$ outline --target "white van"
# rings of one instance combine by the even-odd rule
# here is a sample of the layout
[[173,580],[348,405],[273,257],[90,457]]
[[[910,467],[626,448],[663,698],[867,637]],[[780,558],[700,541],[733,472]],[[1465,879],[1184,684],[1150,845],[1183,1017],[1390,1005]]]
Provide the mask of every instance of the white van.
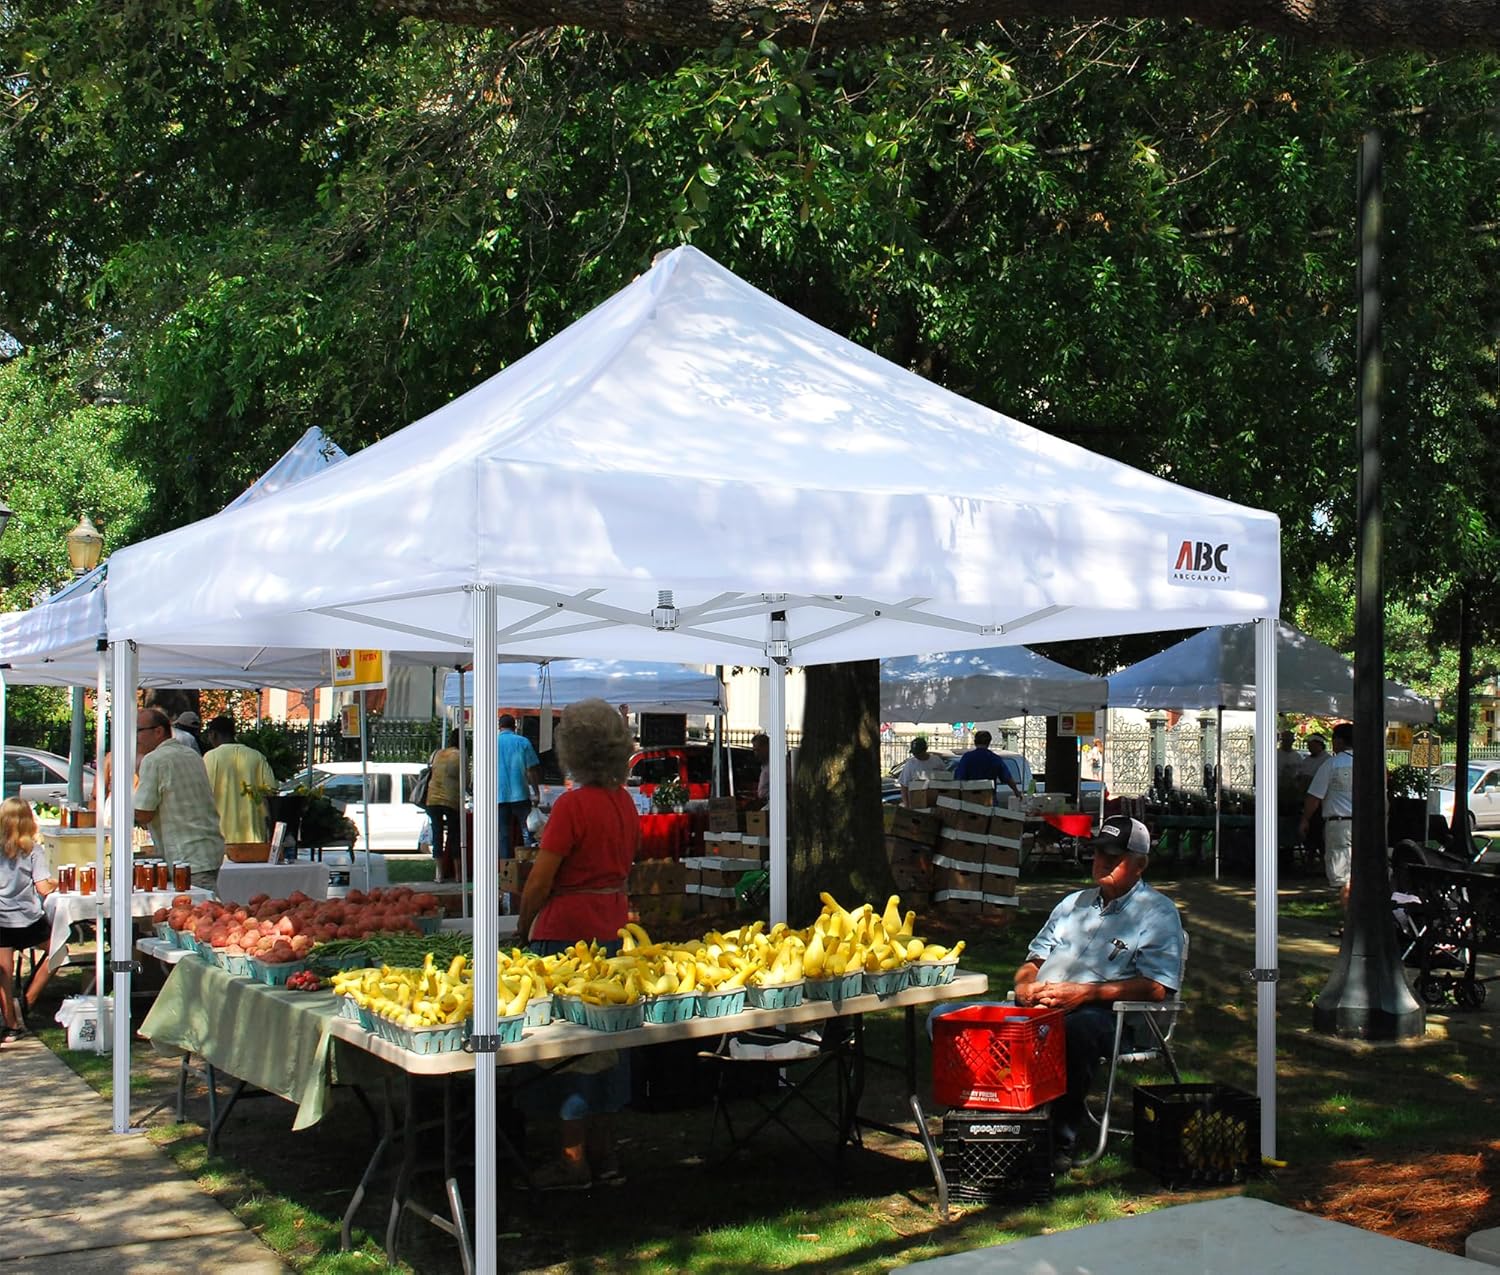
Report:
[[[370,850],[418,854],[426,817],[425,809],[409,801],[412,788],[425,765],[418,763],[369,762],[367,767],[369,787]],[[354,849],[363,849],[366,805],[361,776],[361,763],[354,761],[321,763],[309,771],[305,769],[282,785],[280,791],[287,795],[302,786],[320,790],[354,823],[360,834]]]

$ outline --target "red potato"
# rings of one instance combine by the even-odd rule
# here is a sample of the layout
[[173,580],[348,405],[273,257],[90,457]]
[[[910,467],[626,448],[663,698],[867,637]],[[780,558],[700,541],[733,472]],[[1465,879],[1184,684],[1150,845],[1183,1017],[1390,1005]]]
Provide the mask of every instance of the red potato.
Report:
[[168,920],[170,914],[168,909],[164,907],[158,909],[153,912],[152,917],[153,924],[159,924],[164,921]]
[[193,907],[195,900],[192,895],[181,894],[174,896],[171,902],[174,908],[180,907],[187,908]]
[[254,908],[269,901],[269,895],[263,892],[261,892],[252,896],[248,901],[248,906]]

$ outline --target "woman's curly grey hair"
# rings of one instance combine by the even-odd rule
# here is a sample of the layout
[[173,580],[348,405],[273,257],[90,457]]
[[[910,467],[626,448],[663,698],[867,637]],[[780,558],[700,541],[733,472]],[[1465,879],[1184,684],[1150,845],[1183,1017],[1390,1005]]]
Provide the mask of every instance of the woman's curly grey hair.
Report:
[[596,698],[576,702],[564,710],[557,728],[556,745],[559,760],[563,768],[578,784],[609,787],[622,786],[626,780],[633,747],[633,740],[620,713],[605,701]]

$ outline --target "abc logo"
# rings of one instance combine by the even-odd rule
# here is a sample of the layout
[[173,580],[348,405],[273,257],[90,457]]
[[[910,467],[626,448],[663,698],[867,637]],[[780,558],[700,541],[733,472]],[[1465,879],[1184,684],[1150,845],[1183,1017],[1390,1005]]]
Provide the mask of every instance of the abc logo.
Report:
[[1208,542],[1185,540],[1181,543],[1173,570],[1198,573],[1213,572],[1226,576],[1229,571],[1226,559],[1229,547],[1228,543],[1215,545]]

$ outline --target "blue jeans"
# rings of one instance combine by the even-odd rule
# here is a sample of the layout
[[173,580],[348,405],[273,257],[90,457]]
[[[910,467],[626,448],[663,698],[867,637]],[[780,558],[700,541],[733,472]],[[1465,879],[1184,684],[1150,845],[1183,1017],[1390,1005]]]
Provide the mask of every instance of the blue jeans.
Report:
[[525,822],[531,810],[531,802],[527,801],[503,802],[498,803],[499,825],[499,859],[509,859],[514,857],[514,849],[524,844],[524,834]]

